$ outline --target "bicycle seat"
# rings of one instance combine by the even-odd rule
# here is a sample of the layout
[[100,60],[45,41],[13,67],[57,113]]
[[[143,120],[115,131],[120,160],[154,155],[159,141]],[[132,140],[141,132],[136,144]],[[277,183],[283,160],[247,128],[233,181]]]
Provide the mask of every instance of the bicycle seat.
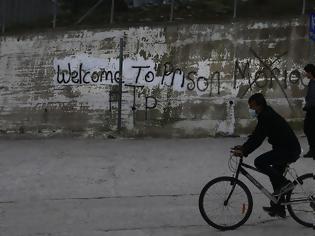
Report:
[[291,162],[287,162],[285,168],[289,168],[292,163],[296,162],[297,161],[293,161]]

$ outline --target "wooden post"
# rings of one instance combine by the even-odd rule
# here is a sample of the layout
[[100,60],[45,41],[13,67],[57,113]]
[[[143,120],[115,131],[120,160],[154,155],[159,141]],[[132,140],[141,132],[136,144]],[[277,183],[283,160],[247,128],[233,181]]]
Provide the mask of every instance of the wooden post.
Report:
[[122,101],[122,86],[123,68],[123,55],[124,39],[122,38],[120,38],[120,48],[119,65],[119,91],[118,108],[117,127],[118,131],[120,131],[122,126],[121,123],[121,119]]

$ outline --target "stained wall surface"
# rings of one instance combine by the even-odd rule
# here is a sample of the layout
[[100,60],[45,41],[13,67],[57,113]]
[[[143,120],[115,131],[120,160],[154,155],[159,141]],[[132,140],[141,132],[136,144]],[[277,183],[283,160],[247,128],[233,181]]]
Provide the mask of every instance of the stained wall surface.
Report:
[[123,52],[122,105],[121,134],[131,137],[147,136],[158,137],[203,137],[221,135],[241,135],[250,133],[256,122],[249,117],[247,102],[248,97],[255,92],[262,92],[274,108],[286,118],[297,132],[301,131],[304,113],[302,109],[308,81],[303,74],[303,66],[312,61],[311,46],[308,37],[308,27],[306,18],[277,20],[251,20],[210,24],[185,24],[161,26],[147,26],[82,30],[58,31],[26,34],[15,36],[1,36],[0,41],[0,131],[5,134],[9,133],[41,135],[59,134],[63,135],[76,134],[87,136],[105,135],[117,130],[118,121],[118,95],[120,39],[124,39]]

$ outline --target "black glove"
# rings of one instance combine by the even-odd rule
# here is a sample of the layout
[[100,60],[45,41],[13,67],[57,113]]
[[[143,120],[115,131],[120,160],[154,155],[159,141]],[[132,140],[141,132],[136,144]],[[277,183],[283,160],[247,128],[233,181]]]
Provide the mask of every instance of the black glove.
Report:
[[236,145],[238,146],[233,146],[235,147],[231,148],[231,152],[234,156],[243,157],[244,155],[242,150],[242,148],[243,150],[242,145]]
[[242,145],[238,145],[236,146],[235,146],[231,149],[238,150],[242,150]]

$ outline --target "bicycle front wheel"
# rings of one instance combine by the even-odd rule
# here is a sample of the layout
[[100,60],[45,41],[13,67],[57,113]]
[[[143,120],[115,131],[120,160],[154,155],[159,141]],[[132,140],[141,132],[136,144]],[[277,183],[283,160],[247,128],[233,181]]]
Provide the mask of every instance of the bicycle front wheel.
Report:
[[294,220],[303,225],[309,227],[313,227],[315,223],[315,175],[311,173],[298,177],[298,181],[302,184],[301,185],[297,184],[294,189],[287,194],[287,203],[289,204],[287,208],[290,214]]
[[202,190],[199,197],[199,209],[202,216],[205,221],[211,226],[216,228],[220,230],[231,230],[236,228],[240,226],[246,222],[250,215],[252,211],[253,203],[252,196],[248,188],[244,183],[237,179],[232,177],[225,176],[216,178],[207,183]]

